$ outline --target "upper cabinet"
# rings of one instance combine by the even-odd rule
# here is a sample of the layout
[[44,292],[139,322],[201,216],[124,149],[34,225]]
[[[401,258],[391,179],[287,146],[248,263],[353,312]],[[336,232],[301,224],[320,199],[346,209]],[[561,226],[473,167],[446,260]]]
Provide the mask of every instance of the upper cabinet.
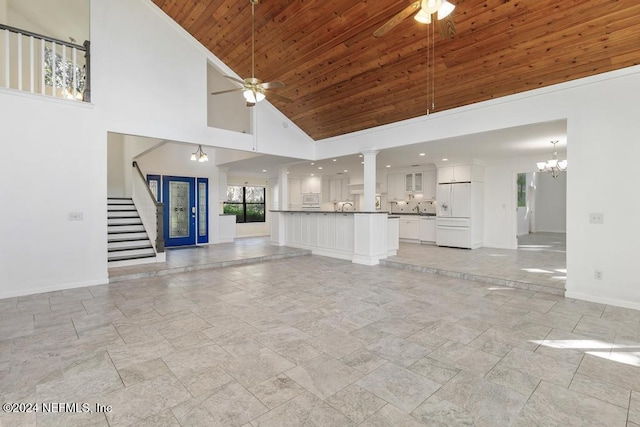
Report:
[[423,181],[423,190],[422,192],[423,196],[423,200],[435,200],[436,196],[436,170],[429,170],[424,172]]
[[387,200],[391,202],[392,201],[405,201],[406,177],[404,173],[395,173],[387,175]]
[[329,195],[328,202],[334,202],[348,201],[353,200],[349,190],[349,178],[342,178],[340,179],[328,179]]
[[308,177],[301,180],[301,193],[312,193],[321,194],[321,181],[320,177]]
[[423,172],[417,172],[413,173],[405,173],[405,192],[410,193],[423,193]]
[[288,182],[289,198],[289,205],[298,205],[302,204],[301,189],[301,180],[297,178],[289,178]]
[[482,169],[480,166],[472,165],[456,165],[454,166],[439,167],[437,171],[437,176],[438,184],[464,182],[483,182],[482,173]]

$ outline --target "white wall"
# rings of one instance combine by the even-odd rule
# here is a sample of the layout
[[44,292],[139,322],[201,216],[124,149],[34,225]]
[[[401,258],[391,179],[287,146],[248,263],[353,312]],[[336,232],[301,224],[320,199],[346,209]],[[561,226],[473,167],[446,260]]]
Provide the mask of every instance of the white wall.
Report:
[[[92,106],[80,103],[54,100],[38,96],[0,90],[0,115],[2,122],[0,153],[0,192],[3,200],[0,218],[0,298],[59,289],[103,283],[107,281],[107,230],[106,133]],[[68,217],[71,212],[82,213],[82,221],[69,221]],[[68,129],[71,122],[74,129]]]
[[107,137],[107,166],[108,170],[107,175],[107,193],[108,197],[125,197],[126,192],[125,185],[125,175],[124,168],[125,164],[124,159],[124,146],[123,135],[111,133],[109,133]]
[[566,174],[562,174],[554,179],[550,174],[542,173],[535,173],[535,204],[536,208],[535,223],[533,224],[535,232],[566,232],[566,222],[567,178]]
[[[640,152],[640,144],[636,143],[640,128],[636,112],[637,92],[640,87],[640,67],[636,66],[613,72],[464,107],[319,142],[316,155],[321,158],[355,153],[364,148],[373,147],[378,149],[452,137],[553,120],[567,120],[567,133],[569,169],[567,177],[567,296],[640,309],[640,282],[636,277],[635,260],[637,237],[640,233],[640,224],[637,220],[640,209],[640,198],[628,196],[637,193],[637,178],[633,175]],[[515,177],[509,177],[511,171],[499,167],[492,170],[485,169],[485,246],[514,247],[515,237],[515,197]],[[589,224],[589,212],[605,213],[605,224]],[[594,279],[594,268],[604,272],[603,280]],[[600,165],[604,172],[593,173],[594,165]],[[498,183],[492,189],[491,181]]]
[[294,126],[282,127],[283,116],[268,103],[262,101],[251,111],[258,116],[259,129],[256,142],[253,135],[207,127],[207,102],[210,95],[207,91],[207,64],[219,61],[149,0],[111,0],[107,2],[92,0],[91,6],[92,54],[92,79],[96,86],[93,91],[93,103],[99,104],[111,131],[126,134],[150,137],[273,154],[310,158],[314,150],[310,140]]
[[[92,105],[62,101],[0,89],[0,115],[2,122],[0,153],[0,179],[3,198],[17,209],[3,209],[0,215],[0,237],[4,243],[0,253],[0,298],[108,282],[106,217],[107,179],[107,133],[111,132],[195,143],[251,151],[305,158],[313,157],[313,144],[294,126],[282,127],[283,116],[267,103],[261,103],[252,114],[259,114],[260,131],[257,140],[251,135],[207,127],[207,62],[219,61],[148,0],[91,0]],[[82,212],[83,221],[67,221],[69,212]]]

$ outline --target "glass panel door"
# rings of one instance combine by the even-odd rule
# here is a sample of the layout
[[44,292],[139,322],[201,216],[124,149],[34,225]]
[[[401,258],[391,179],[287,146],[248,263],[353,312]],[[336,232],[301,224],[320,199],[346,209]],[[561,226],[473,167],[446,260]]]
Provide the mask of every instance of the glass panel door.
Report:
[[158,202],[162,201],[161,197],[160,184],[161,179],[160,175],[147,175],[147,181],[151,191],[155,197]]
[[196,241],[195,225],[196,221],[195,190],[195,178],[183,177],[163,176],[163,196],[165,213],[164,217],[165,235],[165,244],[167,247],[172,246],[195,245]]
[[198,214],[197,222],[198,226],[197,243],[208,243],[208,229],[209,225],[208,216],[208,178],[197,178]]

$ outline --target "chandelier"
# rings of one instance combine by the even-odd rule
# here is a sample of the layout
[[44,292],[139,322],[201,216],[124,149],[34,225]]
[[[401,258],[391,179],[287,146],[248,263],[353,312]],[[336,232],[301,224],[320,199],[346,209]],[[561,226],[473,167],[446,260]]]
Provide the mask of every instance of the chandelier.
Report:
[[558,160],[557,155],[556,144],[560,141],[556,140],[551,142],[553,145],[553,152],[552,159],[542,162],[537,162],[538,171],[551,174],[552,177],[555,178],[567,170],[567,160]]
[[199,145],[197,151],[193,153],[192,154],[190,159],[193,161],[203,162],[207,162],[208,158],[207,154],[203,151],[201,145]]

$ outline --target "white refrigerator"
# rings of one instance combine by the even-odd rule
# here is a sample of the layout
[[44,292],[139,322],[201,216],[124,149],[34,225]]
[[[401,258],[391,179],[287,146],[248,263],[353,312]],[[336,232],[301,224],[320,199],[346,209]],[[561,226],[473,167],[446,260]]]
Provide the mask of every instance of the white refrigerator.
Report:
[[438,217],[455,218],[469,218],[471,215],[471,183],[454,183],[452,184],[439,184],[437,190],[437,195]]
[[472,215],[472,183],[454,183],[450,184],[439,184],[437,190],[436,244],[439,246],[445,246],[471,249],[473,246],[472,231],[471,227],[472,223],[471,219]]

